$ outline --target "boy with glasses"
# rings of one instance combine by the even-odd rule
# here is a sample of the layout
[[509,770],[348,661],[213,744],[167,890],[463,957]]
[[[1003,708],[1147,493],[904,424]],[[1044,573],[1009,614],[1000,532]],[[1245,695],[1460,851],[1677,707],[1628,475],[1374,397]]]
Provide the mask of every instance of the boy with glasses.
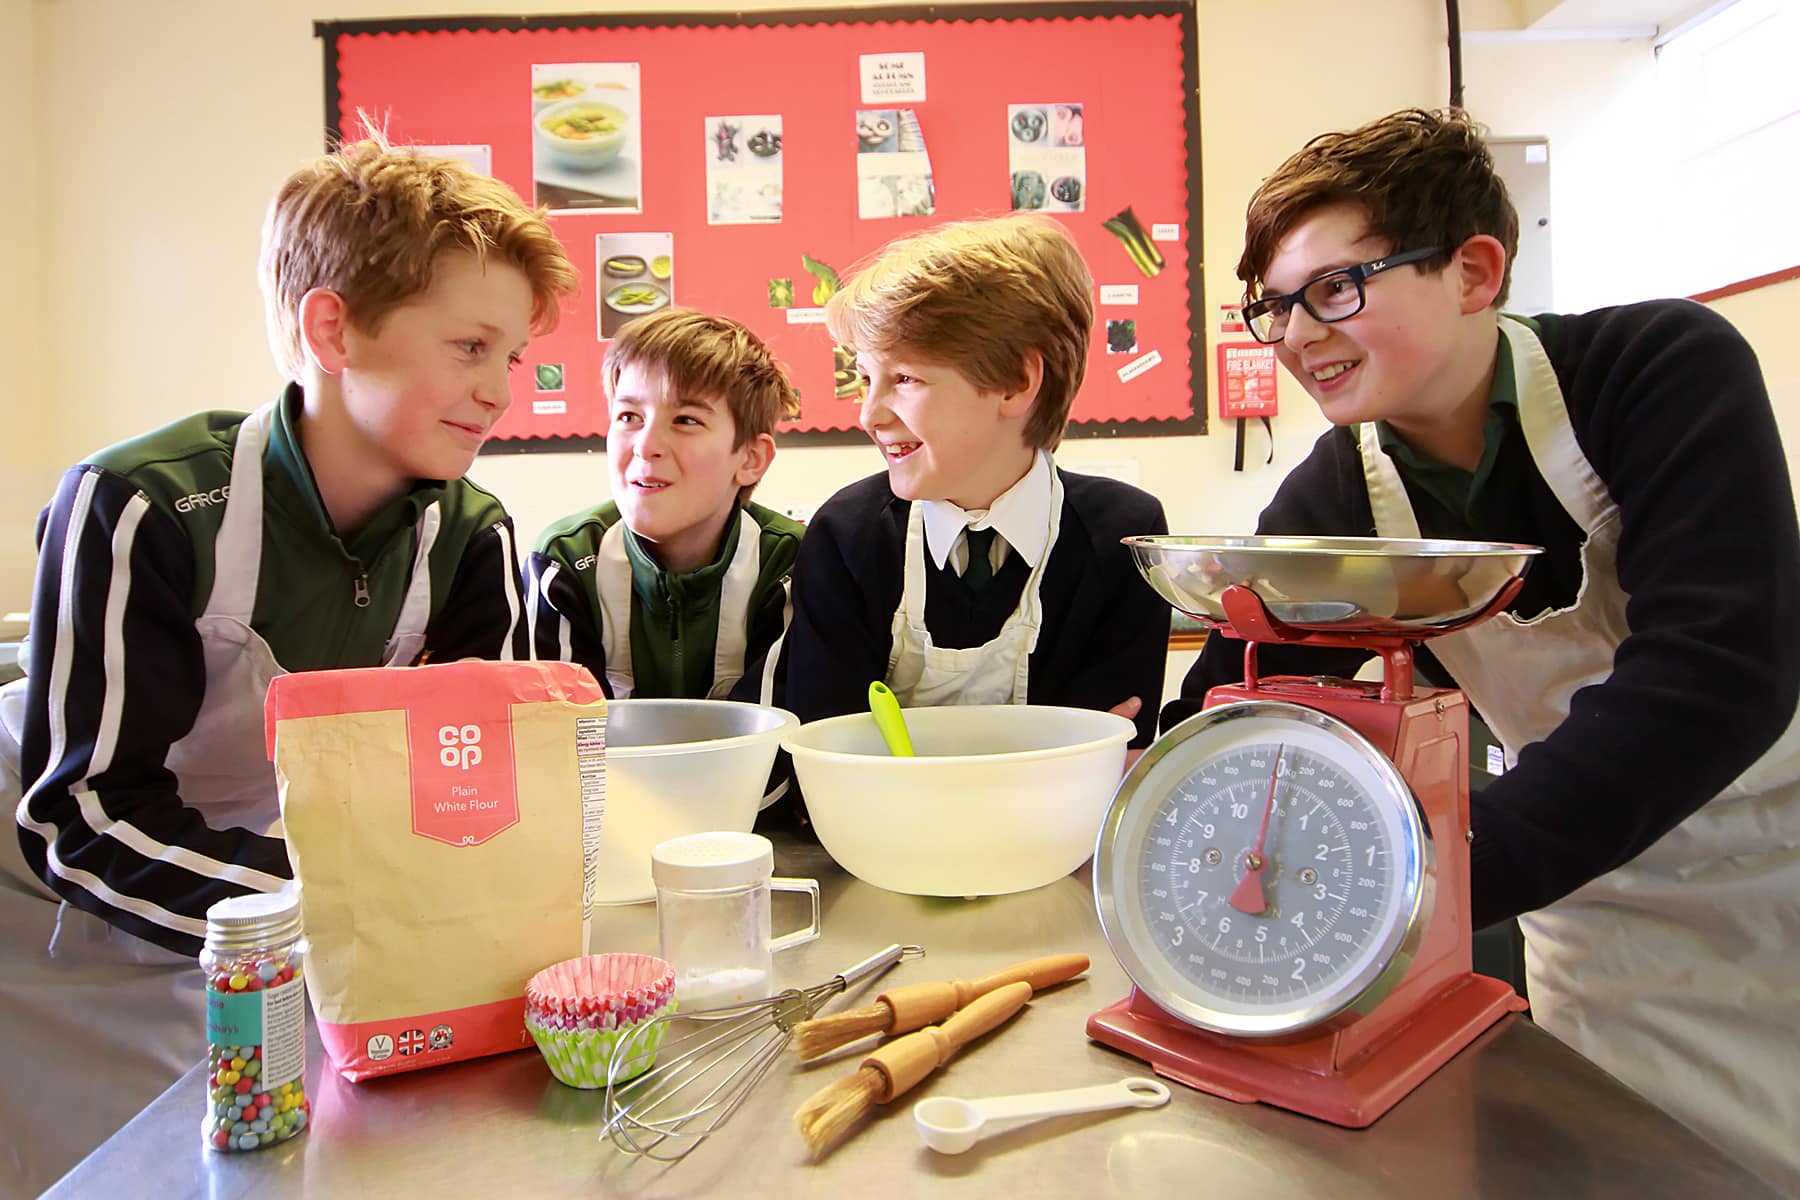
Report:
[[[1503,741],[1508,772],[1472,798],[1472,916],[1476,927],[1518,916],[1527,940],[1527,975],[1536,1021],[1784,1189],[1800,1194],[1800,1088],[1793,1077],[1793,1030],[1800,1027],[1800,857],[1800,651],[1791,617],[1800,603],[1800,545],[1788,472],[1761,373],[1749,346],[1722,318],[1692,302],[1656,301],[1574,315],[1502,316],[1518,220],[1476,126],[1460,114],[1411,111],[1312,140],[1259,187],[1248,208],[1244,316],[1334,425],[1283,483],[1258,524],[1264,534],[1449,538],[1538,544],[1545,548],[1506,614],[1421,647],[1420,669],[1461,688]],[[1213,637],[1163,718],[1166,727],[1197,710],[1209,686],[1242,678],[1242,644]],[[1263,646],[1260,666],[1266,674],[1353,674],[1358,652]]]

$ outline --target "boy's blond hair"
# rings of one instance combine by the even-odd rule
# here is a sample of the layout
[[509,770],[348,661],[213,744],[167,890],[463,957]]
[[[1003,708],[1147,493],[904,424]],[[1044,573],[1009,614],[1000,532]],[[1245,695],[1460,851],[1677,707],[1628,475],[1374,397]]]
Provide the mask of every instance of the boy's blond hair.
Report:
[[259,270],[272,351],[288,378],[300,380],[305,361],[299,325],[300,300],[312,289],[325,287],[343,297],[349,318],[361,329],[374,333],[387,313],[428,288],[439,255],[458,250],[499,257],[525,273],[533,294],[532,330],[540,333],[555,328],[561,298],[578,292],[581,279],[540,211],[534,213],[508,185],[478,173],[459,160],[388,145],[378,134],[323,155],[287,178],[271,203],[264,222]]
[[1043,381],[1023,435],[1029,447],[1051,449],[1059,443],[1084,374],[1094,316],[1091,276],[1073,242],[1057,223],[1040,217],[1016,216],[955,223],[892,243],[828,301],[826,315],[831,336],[857,350],[887,353],[899,348],[951,366],[982,390],[1015,390],[1025,385],[1028,352],[1036,350],[1043,359]]
[[1494,307],[1505,303],[1518,242],[1518,216],[1484,139],[1484,129],[1459,110],[1406,109],[1351,130],[1318,135],[1260,184],[1247,208],[1245,249],[1236,271],[1253,299],[1283,239],[1322,207],[1346,203],[1362,208],[1368,217],[1367,235],[1388,243],[1390,255],[1440,245],[1444,251],[1416,264],[1420,272],[1442,271],[1457,248],[1474,235],[1487,234],[1502,242],[1507,263]]
[[[778,421],[800,415],[799,398],[778,361],[754,332],[729,318],[674,307],[629,321],[611,342],[602,372],[606,395],[611,400],[623,370],[635,364],[677,393],[722,397],[734,424],[734,450],[762,434],[773,434]],[[748,500],[755,484],[740,488],[739,501]]]

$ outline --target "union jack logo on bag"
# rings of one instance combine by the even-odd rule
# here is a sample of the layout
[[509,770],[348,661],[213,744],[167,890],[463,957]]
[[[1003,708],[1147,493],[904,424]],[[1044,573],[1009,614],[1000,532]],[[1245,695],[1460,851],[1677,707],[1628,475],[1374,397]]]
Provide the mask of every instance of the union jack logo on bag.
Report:
[[412,1029],[401,1034],[397,1040],[398,1052],[404,1056],[408,1056],[426,1051],[426,1041],[424,1031],[417,1029]]

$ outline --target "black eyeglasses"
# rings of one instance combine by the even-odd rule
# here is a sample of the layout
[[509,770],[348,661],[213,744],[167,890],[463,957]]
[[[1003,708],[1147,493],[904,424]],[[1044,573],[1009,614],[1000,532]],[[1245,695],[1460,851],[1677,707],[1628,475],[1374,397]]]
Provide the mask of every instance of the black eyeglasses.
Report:
[[1432,247],[1389,256],[1322,274],[1306,282],[1300,289],[1284,295],[1266,296],[1243,304],[1242,315],[1253,337],[1261,343],[1278,343],[1285,335],[1293,306],[1298,302],[1317,322],[1328,323],[1342,321],[1362,311],[1366,303],[1365,280],[1392,268],[1421,261],[1444,252],[1444,247]]

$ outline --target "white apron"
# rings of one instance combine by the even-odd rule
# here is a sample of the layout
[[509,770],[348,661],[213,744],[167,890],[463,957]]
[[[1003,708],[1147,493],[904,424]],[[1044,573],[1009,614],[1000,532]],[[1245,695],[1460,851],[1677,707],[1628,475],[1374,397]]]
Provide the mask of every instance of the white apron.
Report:
[[1041,583],[1059,534],[1064,491],[1060,476],[1052,467],[1048,535],[1044,550],[1024,585],[1019,604],[993,639],[980,646],[961,648],[935,647],[925,622],[927,552],[921,503],[912,503],[904,548],[904,579],[901,603],[893,618],[886,681],[903,706],[924,707],[958,704],[1024,704],[1027,700],[1030,657],[1036,646],[1042,621]]
[[[0,885],[0,1096],[0,1125],[10,1158],[0,1158],[0,1193],[31,1195],[49,1186],[202,1058],[205,1034],[203,982],[195,961],[141,940],[74,906],[47,899],[40,883],[35,892]],[[284,672],[263,639],[251,628],[262,550],[262,458],[274,412],[270,405],[244,421],[233,454],[231,487],[215,544],[215,581],[205,610],[196,622],[206,665],[206,690],[191,732],[170,748],[164,763],[177,775],[184,804],[203,813],[209,827],[269,830],[278,820],[275,776],[264,750],[263,703],[270,682]],[[409,665],[422,649],[430,605],[428,557],[441,519],[436,503],[423,514],[412,577],[383,665]],[[7,727],[0,735],[0,757],[15,789],[6,799],[24,809],[16,794],[22,691],[0,703]],[[246,869],[239,881],[272,890],[285,881]],[[3,836],[21,870],[14,831]]]
[[[1770,750],[1728,788],[1635,859],[1540,911],[1521,916],[1532,1013],[1536,1022],[1786,1191],[1800,1196],[1800,721],[1794,722]],[[1584,575],[1573,606],[1524,621],[1507,613],[1432,642],[1431,649],[1501,739],[1509,768],[1523,746],[1548,736],[1567,717],[1574,692],[1610,677],[1615,651],[1629,631],[1616,565],[1620,513],[1575,440],[1552,363],[1529,327],[1506,317],[1500,323],[1514,363],[1521,427],[1540,473],[1586,537],[1581,554]],[[1421,536],[1403,485],[1372,424],[1361,430],[1361,453],[1378,535],[1405,538]]]
[[[747,648],[749,609],[761,568],[760,546],[761,528],[748,512],[740,509],[737,547],[722,579],[713,660],[712,685],[707,698],[724,699],[744,674]],[[622,519],[605,531],[597,551],[594,573],[596,591],[601,610],[601,637],[607,680],[614,698],[629,698],[635,688],[630,641],[633,572],[626,546],[626,526]]]

